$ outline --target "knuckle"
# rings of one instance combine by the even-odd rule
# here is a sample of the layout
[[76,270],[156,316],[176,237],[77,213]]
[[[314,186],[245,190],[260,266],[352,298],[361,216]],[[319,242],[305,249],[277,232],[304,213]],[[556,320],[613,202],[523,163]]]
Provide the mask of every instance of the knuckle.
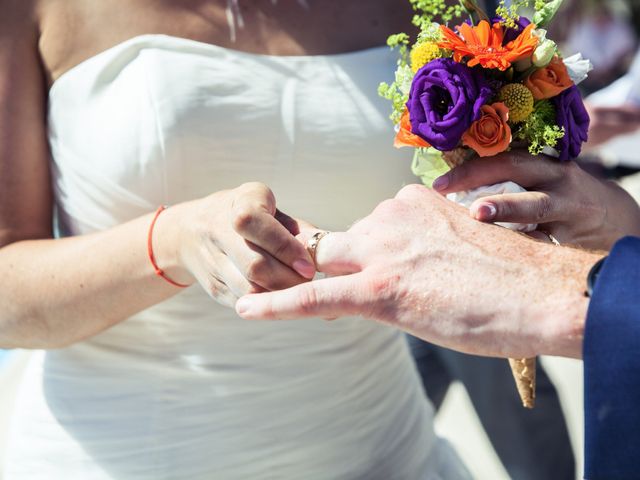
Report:
[[385,276],[380,276],[371,279],[369,283],[369,289],[372,295],[376,298],[386,295],[393,283],[393,279],[389,278]]
[[259,191],[264,189],[268,189],[268,187],[264,184],[260,182],[246,182],[246,183],[241,184],[240,189],[244,191]]
[[604,223],[606,216],[607,211],[605,205],[594,202],[588,199],[583,199],[575,203],[575,209],[578,218],[587,219],[593,221],[597,221],[600,223]]
[[317,293],[315,289],[312,284],[307,284],[307,287],[300,290],[298,301],[298,307],[301,313],[305,315],[313,313],[318,305],[318,297]]
[[571,161],[567,162],[564,162],[559,165],[561,165],[563,170],[564,170],[564,175],[576,175],[580,172],[582,171],[582,170],[575,161]]
[[[398,211],[400,202],[398,199],[389,199],[382,202],[375,208],[374,212],[378,215],[386,215],[393,214]],[[403,187],[406,188],[408,187]]]
[[389,200],[389,205],[385,207],[393,206],[395,210],[399,210],[408,205],[414,205],[419,204],[425,201],[425,198],[431,195],[441,196],[433,190],[422,185],[414,184],[403,187],[394,198]]
[[209,276],[206,281],[204,286],[208,294],[213,298],[218,298],[222,294],[224,290],[222,282],[213,276]]
[[251,281],[258,282],[266,278],[268,271],[268,263],[266,259],[262,256],[258,256],[250,261],[247,266],[246,273],[246,277]]
[[273,254],[276,258],[282,258],[286,257],[289,253],[297,253],[297,250],[295,249],[295,245],[290,242],[285,238],[279,238],[275,240],[274,239]]
[[455,189],[457,185],[464,183],[466,179],[470,177],[469,173],[470,167],[473,161],[471,160],[468,162],[466,162],[450,170],[448,174],[449,176],[449,186]]
[[249,283],[251,284],[247,287],[246,294],[256,294],[263,293],[267,291],[262,287],[252,282]]
[[418,184],[410,184],[403,187],[398,193],[397,198],[415,198],[415,196],[422,195],[427,188],[423,186]]
[[382,273],[369,279],[366,289],[368,296],[371,300],[368,304],[366,308],[361,308],[363,316],[370,318],[375,318],[385,320],[391,320],[398,305],[401,295],[396,291],[401,279],[399,275],[384,275]]
[[510,155],[508,155],[508,161],[511,167],[515,168],[519,168],[526,164],[529,160],[528,156],[518,151],[512,151]]
[[553,210],[553,202],[552,198],[548,195],[544,195],[539,198],[535,211],[535,216],[538,223],[549,219]]
[[558,165],[553,169],[552,180],[553,182],[565,181],[570,184],[579,184],[581,181],[581,173],[583,172],[576,162],[571,161],[569,162],[564,162]]
[[256,217],[256,212],[252,207],[245,206],[235,208],[232,214],[232,225],[234,229],[238,232],[244,232],[248,230],[254,222]]
[[496,215],[496,219],[505,221],[511,219],[514,215],[516,211],[515,205],[510,201],[503,200],[494,202],[497,211]]
[[272,190],[265,184],[260,182],[249,182],[242,185],[241,189],[246,193],[252,192],[250,193],[256,194],[265,198],[270,202],[275,202],[275,197]]

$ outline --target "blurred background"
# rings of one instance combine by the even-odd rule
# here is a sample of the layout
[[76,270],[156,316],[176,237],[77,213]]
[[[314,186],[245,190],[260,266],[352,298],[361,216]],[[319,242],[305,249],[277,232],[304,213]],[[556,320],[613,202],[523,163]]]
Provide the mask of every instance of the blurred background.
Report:
[[[534,479],[569,480],[582,477],[583,445],[583,391],[581,362],[567,359],[543,358],[539,361],[537,406],[533,411],[525,410],[520,404],[506,360],[478,358],[450,352],[414,339],[410,342],[427,394],[438,408],[436,426],[438,433],[452,443],[477,479]],[[594,71],[581,86],[592,118],[590,140],[579,163],[593,174],[621,183],[638,201],[640,191],[640,0],[566,0],[548,36],[558,42],[565,57],[580,52],[594,63]],[[15,390],[28,356],[28,351],[0,351],[0,464]],[[493,12],[498,0],[484,0],[483,5],[487,12]]]

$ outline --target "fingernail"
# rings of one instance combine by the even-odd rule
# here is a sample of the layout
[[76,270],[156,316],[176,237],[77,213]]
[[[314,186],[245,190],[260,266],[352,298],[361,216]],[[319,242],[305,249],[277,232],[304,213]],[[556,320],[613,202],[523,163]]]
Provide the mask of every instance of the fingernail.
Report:
[[293,264],[293,269],[297,272],[302,276],[308,279],[312,279],[315,275],[316,271],[316,267],[308,261],[304,260],[296,260]]
[[237,301],[236,306],[236,311],[240,316],[244,316],[250,313],[251,307],[251,301],[247,298],[241,298]]
[[447,188],[449,185],[450,180],[449,179],[449,175],[446,174],[439,177],[433,182],[432,187],[434,189],[437,191],[441,191]]
[[489,221],[494,219],[497,213],[497,209],[495,205],[487,203],[478,206],[476,210],[475,217],[477,220],[484,221]]

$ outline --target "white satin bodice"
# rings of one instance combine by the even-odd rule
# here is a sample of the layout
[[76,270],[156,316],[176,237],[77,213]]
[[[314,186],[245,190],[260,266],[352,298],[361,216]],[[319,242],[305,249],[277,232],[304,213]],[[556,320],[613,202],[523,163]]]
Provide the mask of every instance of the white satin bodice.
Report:
[[[196,285],[97,336],[62,350],[38,354],[32,362],[20,392],[9,443],[6,480],[63,479],[67,480],[262,479],[464,479],[464,472],[452,453],[433,434],[432,409],[426,401],[404,340],[398,332],[354,317],[337,321],[246,322],[211,299]],[[145,35],[128,40],[78,65],[58,79],[50,90],[48,123],[58,227],[62,235],[79,235],[109,228],[154,210],[159,204],[173,204],[252,181],[261,181],[273,188],[280,210],[328,229],[344,229],[412,179],[409,172],[410,153],[393,150],[387,104],[376,96],[377,83],[393,74],[395,56],[385,48],[340,55],[309,57],[280,57],[246,54],[194,41],[160,35]]]

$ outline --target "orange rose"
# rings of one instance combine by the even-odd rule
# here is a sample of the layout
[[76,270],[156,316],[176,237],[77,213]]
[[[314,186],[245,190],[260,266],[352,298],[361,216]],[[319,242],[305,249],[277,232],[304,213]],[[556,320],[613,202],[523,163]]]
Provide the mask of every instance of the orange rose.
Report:
[[400,122],[398,132],[395,138],[394,145],[397,148],[408,146],[409,147],[429,147],[430,145],[422,138],[412,133],[410,118],[408,110],[405,110]]
[[484,105],[481,109],[482,113],[480,119],[473,123],[467,132],[463,135],[462,140],[463,144],[473,149],[480,157],[492,156],[505,151],[509,147],[512,137],[510,128],[507,122],[509,117],[509,110],[504,103],[495,103],[491,105]]
[[556,96],[573,85],[573,83],[569,76],[567,69],[563,61],[556,56],[547,67],[537,70],[526,80],[524,84],[533,94],[535,100],[539,100],[548,99]]

